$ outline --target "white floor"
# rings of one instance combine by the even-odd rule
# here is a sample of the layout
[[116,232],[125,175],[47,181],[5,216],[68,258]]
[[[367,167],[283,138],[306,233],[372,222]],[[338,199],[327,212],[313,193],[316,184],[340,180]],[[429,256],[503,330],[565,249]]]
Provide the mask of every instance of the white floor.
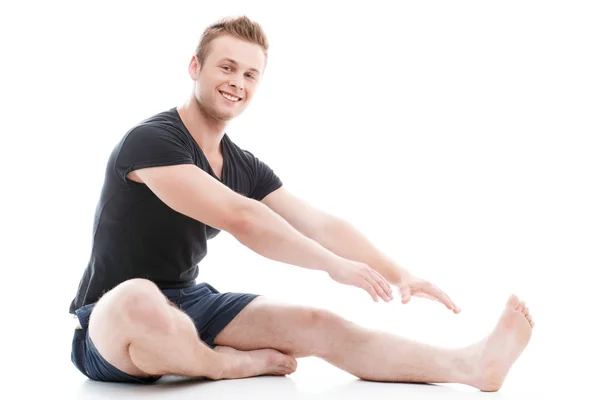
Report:
[[556,386],[546,385],[539,380],[533,384],[526,379],[525,371],[521,371],[512,379],[508,379],[501,391],[494,393],[484,393],[465,385],[382,383],[362,381],[317,359],[299,359],[299,367],[297,372],[287,377],[259,377],[235,380],[219,381],[197,380],[174,376],[164,377],[154,385],[138,385],[96,382],[88,380],[64,362],[54,371],[55,379],[23,386],[21,391],[24,398],[34,398],[36,394],[55,393],[63,399],[78,399],[82,400],[103,399],[131,399],[135,398],[154,399],[255,399],[363,399],[367,398],[380,399],[474,399],[483,398],[520,399],[549,398]]

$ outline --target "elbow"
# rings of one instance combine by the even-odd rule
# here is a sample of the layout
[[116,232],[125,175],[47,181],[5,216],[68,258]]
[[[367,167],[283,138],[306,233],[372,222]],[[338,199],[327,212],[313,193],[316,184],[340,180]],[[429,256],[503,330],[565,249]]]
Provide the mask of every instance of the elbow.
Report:
[[321,219],[321,223],[314,228],[310,237],[320,243],[327,243],[331,237],[335,237],[340,235],[340,232],[344,232],[351,228],[345,220],[335,217],[325,216]]
[[228,231],[236,238],[242,237],[246,237],[254,232],[256,228],[257,214],[257,206],[261,206],[258,204],[248,204],[234,212],[229,222],[229,227]]

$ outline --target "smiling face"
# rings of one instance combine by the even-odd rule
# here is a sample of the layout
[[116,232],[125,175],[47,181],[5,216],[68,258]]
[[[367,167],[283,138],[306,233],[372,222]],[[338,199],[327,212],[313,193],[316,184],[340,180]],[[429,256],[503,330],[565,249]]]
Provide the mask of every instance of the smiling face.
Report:
[[266,62],[266,57],[262,48],[258,45],[247,42],[228,35],[215,38],[210,44],[209,51],[204,62],[200,67],[198,58],[194,56],[189,67],[190,74],[195,81],[194,94],[200,108],[206,116],[221,121],[228,121],[241,113],[248,105],[259,85]]

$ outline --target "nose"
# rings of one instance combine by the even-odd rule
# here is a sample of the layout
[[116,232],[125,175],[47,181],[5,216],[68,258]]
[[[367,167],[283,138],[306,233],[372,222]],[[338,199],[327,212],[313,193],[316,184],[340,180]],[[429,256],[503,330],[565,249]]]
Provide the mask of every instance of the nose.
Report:
[[243,80],[237,77],[234,77],[229,83],[229,85],[237,91],[242,91],[244,90],[243,85]]

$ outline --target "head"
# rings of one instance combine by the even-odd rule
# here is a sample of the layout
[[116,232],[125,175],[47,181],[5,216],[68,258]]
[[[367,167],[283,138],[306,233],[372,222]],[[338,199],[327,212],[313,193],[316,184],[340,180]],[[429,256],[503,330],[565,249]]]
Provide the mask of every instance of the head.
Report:
[[268,41],[260,25],[245,17],[235,18],[225,18],[210,26],[205,30],[189,65],[189,72],[194,82],[194,97],[201,110],[207,117],[222,121],[228,121],[241,113],[248,105],[258,87],[264,73],[267,61]]

